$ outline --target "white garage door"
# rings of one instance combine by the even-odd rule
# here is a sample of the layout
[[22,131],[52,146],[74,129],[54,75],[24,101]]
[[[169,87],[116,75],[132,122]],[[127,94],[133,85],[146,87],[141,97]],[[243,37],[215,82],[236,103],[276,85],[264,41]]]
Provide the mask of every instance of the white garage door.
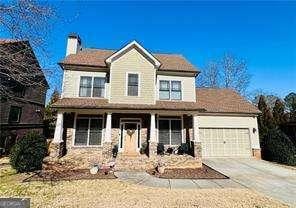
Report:
[[248,129],[243,129],[221,128],[200,128],[200,134],[202,145],[202,156],[205,157],[251,157],[251,151],[249,131]]

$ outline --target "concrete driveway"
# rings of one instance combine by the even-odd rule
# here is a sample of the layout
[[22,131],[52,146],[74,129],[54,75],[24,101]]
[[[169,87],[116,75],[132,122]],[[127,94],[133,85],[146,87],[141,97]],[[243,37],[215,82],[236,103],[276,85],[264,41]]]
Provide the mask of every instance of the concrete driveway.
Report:
[[203,162],[207,165],[224,174],[230,177],[234,181],[244,186],[262,193],[279,200],[292,206],[296,206],[296,169],[292,169],[270,163],[265,161],[252,159],[237,159],[223,158],[215,159],[204,159]]

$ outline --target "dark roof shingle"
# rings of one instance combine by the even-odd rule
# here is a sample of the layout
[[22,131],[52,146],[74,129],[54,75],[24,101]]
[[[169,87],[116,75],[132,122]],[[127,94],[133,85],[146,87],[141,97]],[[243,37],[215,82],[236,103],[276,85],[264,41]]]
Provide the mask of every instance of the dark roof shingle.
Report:
[[198,106],[202,108],[205,108],[207,112],[224,113],[256,113],[254,114],[260,113],[260,112],[257,107],[252,104],[245,99],[235,91],[231,89],[227,89],[223,88],[222,89],[216,88],[197,88],[196,90],[197,102]]
[[[116,50],[98,49],[84,49],[82,50],[77,52],[77,54],[72,54],[68,55],[65,59],[60,62],[61,64],[78,65],[92,66],[101,67],[107,67],[105,61],[106,59],[116,52]],[[161,65],[159,70],[177,71],[192,72],[198,72],[198,70],[187,60],[181,55],[177,54],[165,54],[155,53],[151,54],[157,59],[160,61]]]

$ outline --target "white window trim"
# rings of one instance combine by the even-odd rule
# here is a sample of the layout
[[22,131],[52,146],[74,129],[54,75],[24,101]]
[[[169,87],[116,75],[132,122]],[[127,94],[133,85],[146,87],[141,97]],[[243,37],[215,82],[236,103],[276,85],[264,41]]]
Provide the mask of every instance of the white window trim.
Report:
[[[159,80],[158,81],[158,99],[162,101],[183,101],[183,84],[182,80],[177,80],[165,79],[161,79]],[[178,82],[182,83],[181,84],[181,99],[172,99],[172,95],[171,97],[172,92],[172,88],[171,83],[175,81]],[[169,83],[169,99],[161,99],[160,96],[160,82],[163,81],[168,81]]]
[[[140,118],[120,118],[119,132],[118,145],[118,150],[119,152],[123,152],[125,144],[124,141],[124,137],[125,139],[126,134],[124,130],[125,124],[128,123],[135,123],[137,126],[138,128],[138,124],[140,127],[140,132],[137,132],[137,140],[139,140],[140,144],[140,148],[138,148],[137,146],[136,151],[139,152],[141,147],[142,141],[141,135],[142,131],[142,119]],[[123,125],[123,134],[122,149],[120,146],[121,140],[120,142],[121,138],[121,125]],[[131,120],[129,121],[123,121],[125,120]],[[139,134],[140,138],[138,138],[138,136]]]
[[[141,75],[140,77],[141,73],[140,72],[136,72],[128,71],[130,72],[126,72],[126,75],[125,84],[126,82],[125,87],[125,96],[132,97],[140,97],[141,95]],[[138,76],[138,95],[136,96],[132,96],[128,95],[128,75],[130,74],[137,74]]]
[[[184,126],[183,121],[183,116],[180,117],[182,118],[171,118],[161,117],[157,117],[157,141],[159,144],[159,120],[177,120],[181,120],[181,143],[185,143],[183,133]],[[165,144],[163,145],[168,145],[172,147],[178,146],[180,145],[175,145],[171,144],[171,121],[169,123],[169,139],[170,143],[169,144]]]
[[[99,115],[92,117],[80,115],[79,118],[77,113],[75,113],[74,124],[73,138],[72,143],[72,147],[88,148],[97,147],[102,147],[104,136],[104,116],[100,115]],[[95,118],[103,120],[102,121],[102,129],[101,140],[101,144],[97,145],[89,145],[90,126],[90,120],[91,118]],[[76,128],[77,124],[77,118],[79,119],[88,119],[88,132],[87,141],[86,145],[75,145]]]
[[[93,76],[83,75],[79,77],[78,92],[78,97],[81,98],[85,98],[100,99],[105,99],[106,97],[106,77],[100,76]],[[91,95],[90,97],[86,96],[80,96],[80,88],[81,78],[83,77],[90,77],[92,78],[91,85]],[[104,90],[104,96],[100,97],[93,97],[93,88],[94,78],[103,78],[105,79]]]

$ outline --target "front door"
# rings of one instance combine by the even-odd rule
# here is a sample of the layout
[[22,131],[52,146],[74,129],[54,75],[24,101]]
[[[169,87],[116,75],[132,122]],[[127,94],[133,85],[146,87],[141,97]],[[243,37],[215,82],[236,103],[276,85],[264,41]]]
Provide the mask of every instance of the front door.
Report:
[[132,156],[134,155],[138,155],[138,150],[137,152],[139,145],[139,133],[140,127],[139,123],[135,122],[124,122],[125,123],[122,123],[123,127],[122,136],[123,143],[122,148],[123,154]]

